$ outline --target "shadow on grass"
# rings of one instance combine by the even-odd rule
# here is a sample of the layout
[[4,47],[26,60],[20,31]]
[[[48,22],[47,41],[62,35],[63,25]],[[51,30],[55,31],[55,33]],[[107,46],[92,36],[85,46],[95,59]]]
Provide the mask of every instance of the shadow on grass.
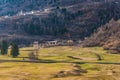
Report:
[[12,68],[14,67],[8,66],[1,66],[0,68]]
[[120,62],[90,62],[82,61],[78,62],[72,61],[59,61],[55,60],[43,59],[39,59],[35,60],[0,60],[0,62],[23,62],[36,63],[47,63],[45,64],[52,63],[68,63],[81,64],[89,63],[90,64],[113,64],[120,65]]

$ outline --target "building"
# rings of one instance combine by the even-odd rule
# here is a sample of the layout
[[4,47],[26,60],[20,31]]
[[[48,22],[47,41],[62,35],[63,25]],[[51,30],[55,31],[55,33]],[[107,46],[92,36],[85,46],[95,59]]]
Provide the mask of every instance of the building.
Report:
[[33,43],[33,47],[34,51],[33,53],[36,59],[38,59],[39,54],[38,53],[40,47],[38,41],[36,41]]
[[33,48],[36,50],[40,49],[39,48],[39,44],[38,41],[35,41],[33,44]]
[[47,41],[43,43],[40,44],[41,47],[46,47],[59,46],[69,46],[74,44],[73,40],[55,40],[51,41]]

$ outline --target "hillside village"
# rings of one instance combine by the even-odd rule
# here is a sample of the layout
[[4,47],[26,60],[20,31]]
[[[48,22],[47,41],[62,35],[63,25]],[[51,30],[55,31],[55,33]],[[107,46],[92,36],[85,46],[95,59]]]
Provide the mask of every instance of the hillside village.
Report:
[[3,20],[9,18],[17,17],[21,16],[34,15],[43,15],[47,14],[53,9],[55,8],[47,8],[49,9],[40,10],[27,12],[23,12],[22,10],[15,15],[13,16],[8,15],[2,16],[1,15],[0,20]]

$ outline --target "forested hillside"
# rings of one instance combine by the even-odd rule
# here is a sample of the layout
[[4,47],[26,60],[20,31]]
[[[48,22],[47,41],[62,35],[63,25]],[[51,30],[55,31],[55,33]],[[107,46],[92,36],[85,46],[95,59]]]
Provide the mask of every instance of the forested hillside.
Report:
[[85,46],[102,46],[105,48],[103,49],[111,50],[112,53],[119,53],[120,51],[120,20],[115,21],[115,20],[112,19],[110,22],[105,25],[100,27],[91,37],[85,40],[84,45]]
[[0,16],[5,15],[12,15],[17,14],[20,10],[21,12],[21,10],[25,12],[28,11],[35,10],[39,10],[49,7],[53,7],[58,5],[63,6],[71,5],[81,2],[86,1],[84,0],[0,0]]
[[21,10],[26,11],[37,10],[41,9],[45,7],[53,6],[55,1],[58,1],[56,0],[0,0],[0,13],[1,17],[3,15],[12,15],[16,14]]
[[[28,40],[32,38],[33,39],[37,40],[43,38],[50,39],[51,37],[54,38],[66,38],[79,39],[83,39],[86,37],[88,37],[94,33],[97,29],[103,25],[107,24],[111,19],[118,20],[120,17],[120,2],[117,0],[1,0],[0,11],[0,16],[1,14],[0,21],[0,29],[1,29],[0,33],[4,34],[1,36],[5,36],[6,34],[10,34],[10,36],[17,38],[21,39],[21,36],[23,40],[23,36]],[[38,37],[36,38],[34,38],[33,35],[36,36]],[[47,38],[45,37],[46,35],[47,37]],[[7,39],[7,37],[4,38]],[[29,38],[29,39],[27,38],[28,36]]]

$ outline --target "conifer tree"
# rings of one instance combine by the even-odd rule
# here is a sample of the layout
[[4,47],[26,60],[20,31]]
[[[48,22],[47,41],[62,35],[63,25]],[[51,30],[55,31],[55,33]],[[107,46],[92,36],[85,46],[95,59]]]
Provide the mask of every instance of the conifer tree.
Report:
[[2,41],[1,46],[1,53],[2,55],[6,55],[8,52],[8,43],[6,41]]
[[12,57],[17,57],[19,54],[19,48],[17,44],[16,43],[12,43],[11,54]]

